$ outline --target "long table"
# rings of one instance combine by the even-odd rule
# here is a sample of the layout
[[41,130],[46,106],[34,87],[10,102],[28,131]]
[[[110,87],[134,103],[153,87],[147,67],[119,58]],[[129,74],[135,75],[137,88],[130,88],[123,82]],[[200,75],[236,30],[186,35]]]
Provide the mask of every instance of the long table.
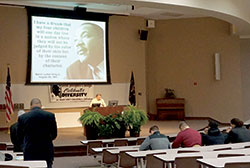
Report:
[[32,168],[47,168],[47,164],[46,161],[23,161],[23,152],[15,152],[7,150],[0,150],[0,153],[6,154],[10,154],[13,158],[13,160],[7,161],[0,161],[0,168],[1,166],[1,165],[16,166],[26,166]]
[[224,168],[225,164],[228,163],[243,163],[250,162],[250,156],[240,156],[238,157],[233,157],[217,158],[215,159],[213,158],[197,159],[197,162],[204,166],[211,168]]
[[95,142],[100,141],[104,144],[107,144],[114,143],[115,140],[122,140],[135,141],[139,138],[146,138],[146,136],[142,136],[144,137],[135,137],[121,138],[108,139],[104,139],[92,140],[85,140],[79,141],[84,145],[88,145],[89,142]]
[[112,147],[108,147],[96,148],[92,148],[92,150],[93,150],[97,153],[99,153],[103,151],[104,149],[108,149],[107,150],[112,152],[109,152],[113,154],[117,154],[121,151],[128,150],[132,150],[136,149],[134,150],[139,150],[140,145],[135,145],[133,146],[126,146]]
[[[84,145],[88,145],[89,142],[95,142],[100,141],[104,144],[108,144],[106,145],[113,143],[114,143],[115,140],[121,140],[136,141],[136,140],[141,138],[145,138],[148,136],[143,136],[139,137],[132,137],[122,138],[106,139],[89,140],[85,140],[79,141]],[[170,138],[176,137],[178,135],[176,134],[168,134],[166,135]]]
[[46,161],[0,161],[0,167],[4,165],[13,166],[25,166],[31,168],[47,168],[47,164]]
[[[199,152],[211,152],[215,154],[220,152],[223,153],[224,151],[228,151],[230,153],[234,151],[235,152],[241,153],[248,150],[250,155],[250,149],[247,148],[245,149],[244,150],[245,146],[250,146],[250,142],[244,142],[244,143],[226,144],[219,145],[205,146],[197,147],[181,148],[171,149],[153,150],[144,151],[132,152],[126,152],[127,154],[133,158],[136,158],[139,167],[143,167],[146,165],[143,165],[143,161],[148,154],[153,154],[166,152],[168,156],[169,155],[177,155],[177,153],[181,151],[184,152],[190,151],[193,152],[197,152],[194,154],[197,154]],[[117,149],[115,150],[111,150],[108,152],[115,154],[119,152],[119,150]],[[231,150],[224,150],[222,149],[226,149],[227,148],[233,149]],[[223,151],[213,151],[215,150],[221,150]],[[237,150],[238,148],[239,150],[239,151]]]
[[166,168],[167,163],[169,165],[173,164],[176,158],[179,157],[199,157],[213,159],[217,159],[218,155],[221,154],[238,154],[247,155],[245,156],[250,155],[250,149],[240,149],[236,150],[228,150],[216,151],[212,151],[204,152],[204,151],[193,153],[187,153],[171,154],[167,154],[155,155],[153,156],[160,160],[164,162]]

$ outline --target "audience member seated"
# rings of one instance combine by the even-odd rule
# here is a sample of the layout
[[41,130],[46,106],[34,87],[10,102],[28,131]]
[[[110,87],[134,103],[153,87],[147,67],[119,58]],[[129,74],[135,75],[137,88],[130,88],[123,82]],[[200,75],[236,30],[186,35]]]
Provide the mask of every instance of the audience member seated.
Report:
[[[17,122],[13,124],[10,127],[10,137],[11,141],[14,146],[14,147],[13,151],[16,152],[22,152],[23,150],[23,140],[22,138],[17,136],[17,125],[18,123]],[[23,110],[19,110],[18,113],[18,117],[25,113],[25,111]]]
[[169,149],[170,147],[170,143],[167,137],[168,136],[166,136],[162,134],[160,134],[159,127],[155,125],[153,126],[149,129],[149,133],[152,134],[146,138],[141,145],[139,150],[141,151],[145,150],[149,150],[164,149]]
[[224,144],[227,137],[227,134],[222,134],[220,130],[218,129],[218,125],[217,123],[213,121],[209,121],[209,123],[208,128],[207,128],[204,130],[205,134],[202,134],[202,141],[203,145],[211,145],[220,144]]
[[227,130],[228,134],[228,139],[227,137],[226,143],[231,143],[229,142],[234,143],[245,142],[249,142],[250,140],[250,130],[248,130],[244,125],[243,127],[243,123],[240,119],[236,118],[234,118],[231,120],[231,124],[232,128]]
[[185,147],[201,146],[202,145],[202,141],[201,134],[197,131],[189,127],[186,122],[182,121],[184,122],[180,122],[179,127],[180,131],[177,136],[172,145],[172,148]]

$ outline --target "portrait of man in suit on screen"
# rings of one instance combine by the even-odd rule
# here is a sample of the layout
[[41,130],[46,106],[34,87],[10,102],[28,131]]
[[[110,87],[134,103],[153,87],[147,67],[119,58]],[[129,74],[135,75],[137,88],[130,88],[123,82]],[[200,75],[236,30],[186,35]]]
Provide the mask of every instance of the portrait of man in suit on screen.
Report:
[[77,31],[75,41],[75,51],[79,59],[70,65],[67,69],[67,79],[103,79],[105,78],[104,57],[104,33],[103,29],[99,26],[95,24],[91,23],[83,23]]

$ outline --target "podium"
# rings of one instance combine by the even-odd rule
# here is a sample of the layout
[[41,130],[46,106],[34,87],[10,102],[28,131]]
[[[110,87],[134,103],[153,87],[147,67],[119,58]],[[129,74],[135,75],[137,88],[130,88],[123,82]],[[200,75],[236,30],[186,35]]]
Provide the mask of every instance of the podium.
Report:
[[169,98],[158,98],[156,99],[157,115],[157,120],[169,119],[176,120],[184,120],[185,114],[185,99],[183,98],[167,99]]
[[[97,112],[104,116],[106,116],[110,114],[122,112],[126,106],[124,105],[118,105],[120,106],[116,106],[100,107],[93,107],[87,108],[88,110]],[[84,131],[83,135],[86,136],[86,126],[84,126]]]
[[89,110],[98,112],[104,116],[106,116],[113,113],[118,113],[123,111],[125,106],[126,105],[118,105],[120,106],[116,106],[100,107],[94,107],[88,108]]

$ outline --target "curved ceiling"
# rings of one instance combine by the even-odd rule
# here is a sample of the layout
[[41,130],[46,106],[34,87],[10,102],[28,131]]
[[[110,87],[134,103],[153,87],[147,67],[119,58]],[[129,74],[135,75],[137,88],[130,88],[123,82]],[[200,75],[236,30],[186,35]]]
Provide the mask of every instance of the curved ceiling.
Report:
[[250,10],[248,9],[250,6],[250,0],[184,0],[53,0],[46,0],[42,1],[32,0],[12,1],[8,1],[1,1],[0,4],[24,5],[55,8],[72,9],[77,6],[86,7],[88,11],[121,14],[127,15],[140,16],[144,17],[148,19],[174,19],[196,17],[214,17],[219,19],[224,20],[232,24],[236,27],[236,33],[242,38],[250,38]]

